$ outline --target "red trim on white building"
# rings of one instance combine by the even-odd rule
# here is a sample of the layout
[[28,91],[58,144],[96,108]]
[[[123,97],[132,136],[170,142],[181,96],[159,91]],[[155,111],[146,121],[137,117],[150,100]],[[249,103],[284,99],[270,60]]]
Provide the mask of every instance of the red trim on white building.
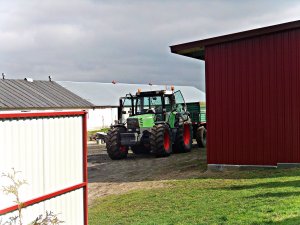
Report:
[[[22,208],[27,207],[36,204],[43,201],[48,200],[55,197],[65,194],[69,192],[74,191],[81,188],[84,188],[88,185],[84,182],[79,184],[78,184],[64,189],[41,196],[21,203],[23,204]],[[18,209],[18,205],[16,205],[3,209],[0,210],[0,215],[12,212]]]
[[[75,116],[82,116],[82,127],[83,149],[83,182],[79,184],[59,190],[39,197],[23,202],[23,208],[36,204],[40,202],[45,201],[64,194],[83,188],[84,194],[83,204],[84,210],[84,225],[88,225],[88,190],[87,183],[88,185],[87,162],[87,154],[88,150],[87,143],[87,111],[72,111],[70,112],[49,112],[27,113],[14,113],[0,114],[0,119],[26,118],[49,117]],[[6,214],[14,211],[18,209],[18,205],[14,205],[4,209],[0,209],[0,215]]]
[[83,121],[82,125],[83,127],[82,132],[83,130],[83,179],[85,183],[84,190],[84,221],[85,225],[88,225],[88,185],[88,175],[87,164],[88,166],[87,157],[88,153],[87,138],[87,113],[86,113],[84,114],[83,115]]
[[58,112],[47,112],[29,113],[14,113],[0,114],[0,119],[18,118],[26,118],[43,117],[51,117],[68,116],[84,115],[88,112],[82,111],[77,111],[65,112],[62,111]]

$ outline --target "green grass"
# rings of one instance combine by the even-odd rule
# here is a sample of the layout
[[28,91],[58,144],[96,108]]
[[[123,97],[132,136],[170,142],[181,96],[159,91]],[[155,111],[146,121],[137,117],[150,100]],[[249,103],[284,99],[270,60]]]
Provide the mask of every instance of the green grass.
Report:
[[202,174],[200,178],[194,179],[180,180],[168,182],[168,187],[152,190],[142,190],[134,191],[121,195],[114,195],[99,199],[89,208],[89,224],[94,225],[107,224],[156,224],[160,225],[183,224],[264,224],[289,225],[300,224],[300,169],[288,169],[282,170],[276,169],[274,170],[264,170],[244,171],[225,173]]

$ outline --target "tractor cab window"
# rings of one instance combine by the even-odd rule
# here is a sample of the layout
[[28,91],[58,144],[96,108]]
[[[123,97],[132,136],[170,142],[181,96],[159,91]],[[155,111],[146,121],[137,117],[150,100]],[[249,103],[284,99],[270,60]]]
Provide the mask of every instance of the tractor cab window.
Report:
[[126,121],[128,117],[134,115],[133,109],[133,105],[135,100],[136,99],[129,96],[127,98],[127,96],[123,98],[120,98],[120,106],[118,108],[118,119],[121,123],[122,122]]
[[158,114],[162,113],[162,100],[161,96],[155,96],[151,97],[138,97],[136,101],[136,114],[144,114],[151,113]]
[[123,99],[123,105],[122,103],[123,107],[131,107],[132,105],[132,100],[130,98],[127,98]]
[[122,111],[126,114],[130,114],[131,116],[133,112],[132,111],[132,107],[135,103],[135,100],[137,99],[130,97],[126,97],[124,98],[123,98],[121,103]]
[[174,93],[176,104],[176,110],[177,112],[181,112],[185,111],[186,107],[184,99],[182,94],[181,91],[177,91]]
[[161,96],[157,96],[159,97],[151,97],[150,100],[151,101],[150,104],[153,109],[154,107],[155,113],[162,113],[162,100]]
[[173,101],[174,103],[174,98],[172,101],[172,96],[165,96],[165,106],[166,112],[172,112],[170,111],[174,110],[175,107]]

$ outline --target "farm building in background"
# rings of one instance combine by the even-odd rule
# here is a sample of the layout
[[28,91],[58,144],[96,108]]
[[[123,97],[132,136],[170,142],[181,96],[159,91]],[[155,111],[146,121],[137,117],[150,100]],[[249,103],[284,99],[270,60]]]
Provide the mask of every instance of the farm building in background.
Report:
[[207,158],[209,167],[214,168],[230,167],[232,165],[261,165],[265,166],[292,165],[300,163],[300,107],[299,103],[300,87],[300,21],[286,23],[212,38],[171,46],[171,52],[205,61],[207,105],[207,125],[209,134],[207,142]]
[[[117,83],[115,84],[111,83],[89,82],[81,82],[61,81],[57,81],[57,83],[76,94],[92,103],[94,105],[94,109],[88,110],[88,130],[93,130],[105,127],[108,127],[115,122],[118,118],[118,112],[117,108],[119,105],[119,98],[129,93],[136,94],[137,90],[140,89],[143,91],[160,90],[165,90],[166,86],[162,85],[131,84]],[[194,87],[188,86],[175,86],[175,92],[180,89],[185,99],[186,103],[196,103],[205,102],[205,93]],[[171,87],[169,86],[167,88]]]
[[25,78],[24,80],[0,79],[0,113],[6,113],[9,111],[19,112],[22,111],[28,111],[32,112],[37,111],[55,111],[74,110],[78,110],[89,109],[94,107],[91,103],[83,99],[77,95],[66,89],[57,83],[53,81],[35,80]]
[[[51,211],[58,215],[59,219],[70,225],[87,225],[87,145],[86,112],[78,109],[93,108],[92,104],[67,90],[53,81],[7,80],[2,79],[0,83],[0,152],[1,156],[0,165],[0,174],[11,172],[11,167],[20,172],[17,177],[28,182],[19,189],[19,196],[22,203],[23,219],[24,224],[28,224],[46,211]],[[0,190],[0,220],[4,223],[18,214],[18,206],[11,195],[6,195]],[[0,180],[1,186],[7,186],[13,184],[2,176]]]

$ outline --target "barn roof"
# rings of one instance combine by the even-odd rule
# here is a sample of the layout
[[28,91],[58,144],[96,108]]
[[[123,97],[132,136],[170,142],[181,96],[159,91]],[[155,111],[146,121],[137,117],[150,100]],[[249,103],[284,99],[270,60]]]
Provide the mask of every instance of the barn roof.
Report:
[[78,109],[93,108],[92,104],[66,89],[57,83],[52,81],[32,81],[22,80],[0,79],[0,110],[17,110],[50,109]]
[[258,36],[265,35],[278,32],[295,29],[300,29],[300,20],[297,21],[289,22],[271,26],[259,28],[241,32],[220,36],[191,42],[170,46],[171,52],[177,54],[198,59],[205,60],[205,47],[211,45],[243,39]]
[[[90,82],[79,82],[61,81],[57,82],[64,87],[80,96],[85,99],[91,102],[97,107],[117,107],[119,104],[119,98],[129,93],[135,94],[139,88],[143,91],[160,90],[165,90],[166,86],[164,85],[152,85],[152,86],[145,84],[130,84],[118,83],[114,84],[110,83]],[[188,86],[175,86],[175,90],[181,90],[186,102],[196,102],[205,101],[205,93],[198,89],[194,87]]]

